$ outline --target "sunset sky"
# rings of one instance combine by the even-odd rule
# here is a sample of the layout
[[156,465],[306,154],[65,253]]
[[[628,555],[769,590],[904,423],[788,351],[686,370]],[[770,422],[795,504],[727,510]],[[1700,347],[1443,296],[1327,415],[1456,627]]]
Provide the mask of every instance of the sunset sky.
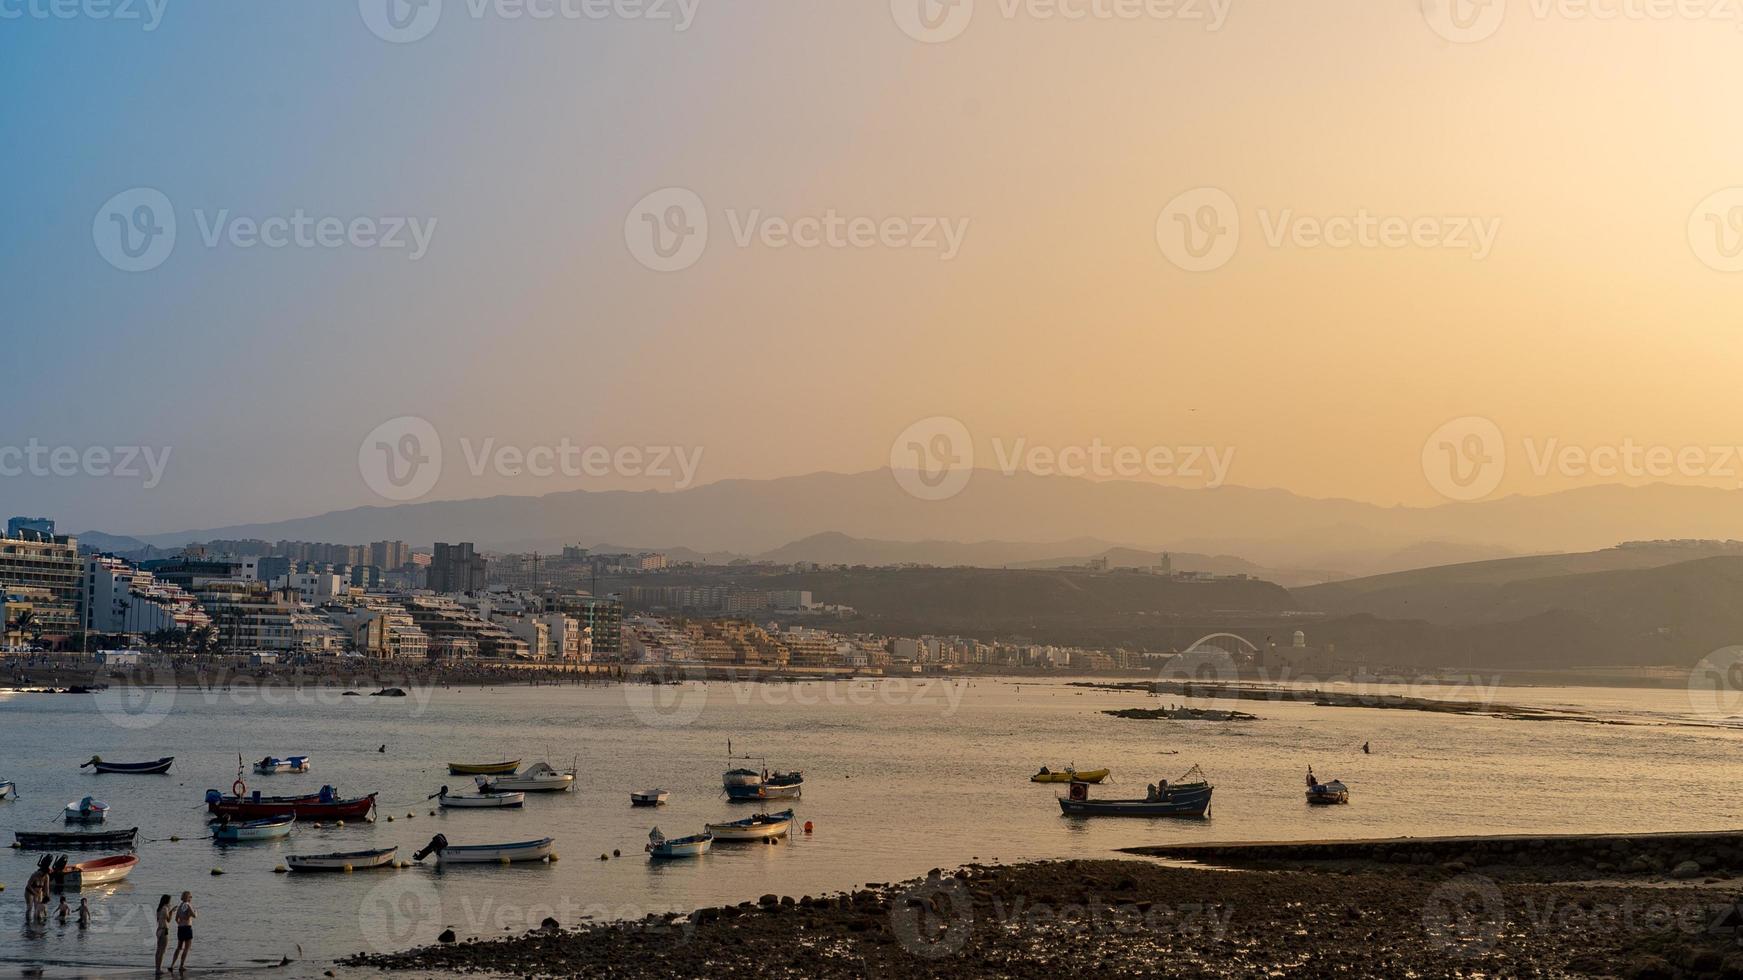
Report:
[[[1544,445],[1700,448],[1740,444],[1743,257],[1743,136],[1730,105],[1743,86],[1743,26],[1716,2],[1710,19],[1651,19],[1609,0],[1595,8],[1514,2],[1457,19],[1408,3],[1244,3],[1173,6],[1061,0],[1082,19],[1048,17],[1054,3],[977,0],[956,37],[916,40],[911,1],[662,3],[681,23],[628,16],[533,19],[479,0],[446,0],[426,37],[383,40],[380,3],[168,3],[157,24],[30,15],[0,20],[0,81],[5,82],[0,312],[7,352],[0,445],[170,448],[161,484],[115,476],[0,475],[0,511],[57,516],[66,531],[162,532],[385,503],[358,470],[364,436],[391,418],[421,417],[441,435],[446,466],[433,498],[628,486],[672,489],[658,478],[471,475],[465,457],[477,445],[701,448],[696,481],[886,467],[899,432],[929,416],[959,419],[974,439],[976,465],[995,465],[993,439],[1044,446],[1223,447],[1235,452],[1227,482],[1392,504],[1445,502],[1423,469],[1424,441],[1448,420],[1478,416],[1503,434],[1510,463],[1493,494],[1540,493],[1603,478],[1529,465]],[[242,246],[232,224],[300,213],[312,219],[416,219],[428,248]],[[123,272],[104,257],[105,203],[137,187],[161,191],[176,215],[175,248],[153,269]],[[707,212],[708,244],[687,268],[657,272],[637,256],[638,202],[667,187],[689,190]],[[1238,245],[1215,269],[1183,269],[1170,202],[1201,187],[1218,189],[1239,223]],[[779,230],[737,241],[747,220],[833,216],[880,228],[878,242],[806,248],[783,244]],[[1400,247],[1316,244],[1317,228],[1338,216],[1419,229]],[[1705,470],[1670,480],[1735,487],[1743,460]]]

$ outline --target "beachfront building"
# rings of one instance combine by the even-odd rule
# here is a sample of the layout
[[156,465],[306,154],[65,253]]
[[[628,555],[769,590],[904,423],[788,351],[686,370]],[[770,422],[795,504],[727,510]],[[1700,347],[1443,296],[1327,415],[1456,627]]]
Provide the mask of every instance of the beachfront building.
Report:
[[110,555],[92,555],[85,560],[83,609],[86,629],[96,633],[148,635],[173,631],[186,633],[210,623],[210,616],[201,608],[193,595],[178,586],[157,580],[153,573],[136,567],[124,560]]
[[222,651],[231,655],[268,651],[292,652],[298,648],[299,634],[307,635],[308,625],[296,615],[302,611],[299,604],[257,582],[231,579],[203,581],[192,593],[210,617]]
[[501,626],[482,619],[449,597],[423,594],[414,594],[403,598],[401,604],[413,621],[429,638],[430,658],[476,657],[486,659],[529,659],[532,650],[527,642]]
[[591,659],[616,660],[622,657],[623,604],[621,599],[614,597],[598,597],[584,593],[547,595],[545,605],[546,611],[562,613],[576,619],[582,629],[589,631],[591,639]]
[[[9,521],[8,532],[0,541],[0,590],[21,597],[18,615],[22,615],[27,602],[29,611],[16,631],[22,635],[42,640],[66,638],[81,628],[84,566],[78,553],[76,538],[53,534],[53,523],[42,519],[19,518]],[[6,629],[13,629],[13,619],[8,619]]]

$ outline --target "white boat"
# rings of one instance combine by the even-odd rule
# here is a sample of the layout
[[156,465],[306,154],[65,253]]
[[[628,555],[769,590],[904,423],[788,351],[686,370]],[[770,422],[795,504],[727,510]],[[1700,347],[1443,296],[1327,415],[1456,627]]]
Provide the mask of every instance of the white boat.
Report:
[[51,882],[60,890],[74,890],[114,883],[126,878],[138,863],[140,859],[134,855],[121,855],[90,860],[70,865],[57,863],[51,872]]
[[705,824],[705,830],[717,840],[726,841],[757,840],[786,836],[795,817],[791,809],[771,814],[757,814],[737,821]]
[[296,820],[294,814],[288,813],[280,816],[236,823],[222,821],[214,827],[214,840],[223,843],[245,842],[283,838],[289,835]]
[[1340,781],[1335,779],[1329,782],[1312,784],[1306,791],[1306,801],[1312,805],[1326,805],[1347,804],[1349,800],[1348,788]]
[[67,805],[65,809],[65,823],[93,824],[104,823],[109,809],[108,804],[87,796],[80,800]]
[[388,847],[381,849],[352,852],[342,852],[312,855],[290,855],[285,858],[287,866],[294,871],[343,871],[390,867],[397,861],[397,847]]
[[420,861],[426,856],[434,853],[439,868],[451,864],[496,864],[541,861],[553,855],[554,839],[548,838],[513,843],[474,845],[450,845],[444,836],[438,834],[425,847],[414,854],[414,859]]
[[508,792],[481,792],[476,795],[466,795],[450,794],[445,785],[435,796],[440,807],[447,808],[518,808],[524,805],[525,793],[520,791]]
[[666,838],[656,826],[650,833],[646,849],[652,858],[674,858],[700,856],[710,850],[714,838],[709,833],[674,839]]
[[512,791],[555,792],[571,789],[575,781],[575,773],[558,771],[545,762],[539,762],[518,773],[499,775],[481,775],[474,779],[482,791],[489,792]]
[[255,763],[253,768],[256,773],[264,775],[284,773],[307,773],[311,771],[311,765],[309,757],[305,755],[298,755],[281,759],[277,757],[267,757]]
[[645,807],[653,807],[665,804],[669,797],[668,791],[660,788],[653,788],[640,791],[635,791],[630,794],[632,806]]
[[16,787],[15,782],[8,780],[0,780],[0,800],[7,800],[16,798]]

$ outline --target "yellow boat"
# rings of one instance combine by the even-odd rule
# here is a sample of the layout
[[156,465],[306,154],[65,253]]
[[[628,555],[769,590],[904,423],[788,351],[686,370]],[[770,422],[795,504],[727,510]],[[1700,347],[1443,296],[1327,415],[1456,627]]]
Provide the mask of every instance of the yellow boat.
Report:
[[502,775],[513,774],[518,768],[520,760],[515,760],[506,762],[475,764],[449,762],[450,773],[454,775]]
[[1043,783],[1058,783],[1073,782],[1100,783],[1111,773],[1108,768],[1080,771],[1069,768],[1059,771],[1052,771],[1044,767],[1030,778],[1032,782]]

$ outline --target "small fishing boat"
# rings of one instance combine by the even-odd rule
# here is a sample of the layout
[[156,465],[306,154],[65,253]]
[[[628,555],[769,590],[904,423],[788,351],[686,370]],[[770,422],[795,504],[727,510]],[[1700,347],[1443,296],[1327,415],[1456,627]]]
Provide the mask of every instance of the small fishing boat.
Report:
[[759,840],[784,836],[788,833],[794,818],[794,812],[789,809],[778,813],[753,815],[744,819],[730,822],[705,824],[705,831],[716,839],[722,841]]
[[214,829],[214,840],[221,843],[233,843],[277,839],[289,836],[296,819],[295,815],[287,813],[276,817],[232,823],[222,817]]
[[523,806],[526,794],[520,791],[510,792],[481,792],[476,795],[451,794],[447,786],[443,786],[439,791],[427,798],[437,799],[439,807],[448,808],[518,808]]
[[273,757],[267,757],[255,763],[253,767],[255,773],[265,775],[287,773],[296,774],[307,773],[311,771],[310,757],[303,755],[281,758]]
[[215,790],[209,790],[206,797],[209,813],[236,819],[262,819],[292,813],[298,820],[333,820],[366,818],[374,808],[377,794],[353,799],[340,799],[331,786],[324,786],[318,794],[295,797],[264,797],[257,792],[246,797],[226,796]]
[[539,762],[520,772],[497,776],[480,775],[474,780],[484,792],[510,791],[537,792],[557,792],[571,789],[577,776],[574,771],[562,772],[543,762]]
[[82,764],[80,768],[93,768],[96,773],[127,774],[164,774],[168,772],[175,757],[166,757],[152,762],[130,763],[116,763],[106,762],[94,755],[90,760]]
[[137,827],[128,830],[83,832],[65,831],[58,832],[14,831],[15,839],[20,848],[40,850],[67,850],[81,848],[99,847],[111,849],[121,848],[132,849],[138,832]]
[[666,790],[659,788],[654,788],[631,792],[630,796],[633,807],[655,807],[665,804],[669,798],[669,794]]
[[16,785],[14,781],[8,780],[0,780],[0,800],[8,800],[16,798]]
[[734,801],[754,801],[799,799],[802,793],[803,775],[797,771],[786,773],[779,772],[771,773],[765,771],[759,775],[759,779],[756,783],[730,784],[726,786],[727,796]]
[[1092,800],[1089,796],[1089,783],[1073,782],[1066,797],[1057,797],[1063,814],[1073,816],[1182,817],[1204,817],[1208,812],[1214,787],[1204,780],[1159,786],[1154,794],[1141,799],[1120,799]]
[[1069,767],[1056,771],[1043,766],[1038,772],[1030,777],[1030,782],[1043,783],[1068,783],[1073,782],[1100,783],[1110,774],[1110,770],[1106,768],[1082,771]]
[[650,832],[649,841],[645,848],[652,858],[678,858],[699,856],[709,851],[715,838],[709,833],[679,838],[666,838],[657,827]]
[[68,865],[66,856],[62,855],[51,869],[51,884],[58,889],[70,891],[114,883],[126,878],[140,861],[136,855],[116,855]]
[[65,808],[65,823],[93,824],[105,822],[109,808],[105,802],[86,796],[80,800],[69,804]]
[[423,848],[414,853],[414,860],[421,861],[430,854],[435,854],[438,867],[454,864],[493,864],[540,861],[552,856],[554,840],[550,837],[514,843],[473,845],[450,845],[443,835],[438,834]]
[[307,855],[289,855],[285,857],[286,866],[293,871],[350,871],[394,866],[397,858],[397,846],[380,849]]
[[510,775],[516,772],[521,760],[516,759],[512,761],[491,763],[465,763],[449,762],[450,775]]
[[1306,802],[1311,805],[1325,805],[1348,804],[1348,788],[1339,780],[1321,783],[1309,767],[1306,778]]

